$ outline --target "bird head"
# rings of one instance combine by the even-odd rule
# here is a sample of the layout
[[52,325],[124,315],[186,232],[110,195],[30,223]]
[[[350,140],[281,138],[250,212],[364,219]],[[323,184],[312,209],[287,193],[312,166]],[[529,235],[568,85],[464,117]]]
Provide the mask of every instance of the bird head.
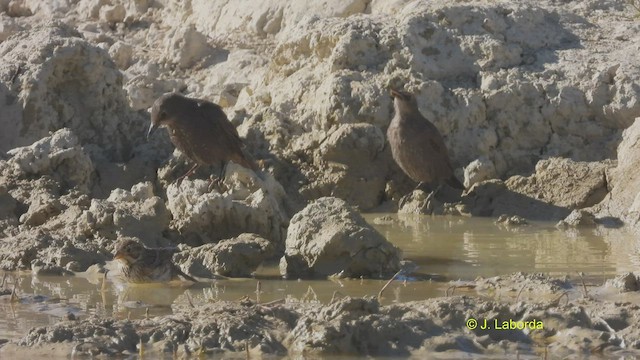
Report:
[[394,98],[394,107],[396,111],[407,112],[416,111],[418,108],[417,101],[414,95],[406,91],[392,88],[390,91],[391,96]]
[[144,251],[144,246],[136,241],[129,239],[120,242],[116,247],[116,252],[114,256],[114,260],[120,260],[128,264],[134,263],[140,259]]
[[157,128],[169,125],[174,121],[175,115],[175,109],[178,108],[177,103],[181,102],[184,98],[182,95],[172,92],[170,93],[166,93],[159,97],[154,103],[151,109],[151,123],[147,135],[147,140]]

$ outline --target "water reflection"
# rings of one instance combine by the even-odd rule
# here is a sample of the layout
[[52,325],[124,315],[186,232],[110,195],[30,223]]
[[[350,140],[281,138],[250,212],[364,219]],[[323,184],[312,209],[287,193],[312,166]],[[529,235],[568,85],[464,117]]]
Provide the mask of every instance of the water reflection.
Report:
[[[376,226],[389,240],[404,250],[405,257],[418,263],[423,271],[441,274],[451,279],[473,279],[479,276],[488,277],[520,271],[527,272],[543,272],[552,275],[563,275],[580,271],[591,277],[611,277],[622,272],[635,270],[640,263],[637,241],[626,230],[601,228],[560,230],[555,228],[554,224],[537,222],[524,226],[508,226],[495,224],[493,219],[481,218],[446,217],[406,215],[389,215],[384,223]],[[376,214],[367,214],[366,219],[373,223],[380,223]]]
[[[597,283],[621,273],[636,270],[640,264],[640,245],[633,235],[622,229],[597,228],[582,230],[558,230],[550,223],[535,223],[525,226],[504,226],[495,224],[494,219],[383,214],[368,214],[364,216],[390,241],[402,249],[405,257],[413,261],[419,266],[417,271],[428,276],[420,277],[431,281],[394,281],[383,293],[383,303],[403,302],[443,296],[449,285],[446,281],[459,279],[468,280],[517,272],[542,272],[557,276],[585,272],[585,278]],[[109,281],[103,289],[101,276],[32,276],[28,273],[10,274],[5,288],[11,289],[15,286],[20,301],[0,301],[0,338],[16,338],[24,335],[29,328],[54,323],[70,317],[113,316],[119,318],[153,316],[171,313],[172,307],[222,300],[236,300],[248,298],[262,302],[280,301],[329,302],[332,298],[346,296],[377,296],[387,281],[354,279],[328,280],[284,280],[279,277],[277,263],[260,267],[253,279],[220,280],[196,284],[188,288],[160,286],[119,286]]]

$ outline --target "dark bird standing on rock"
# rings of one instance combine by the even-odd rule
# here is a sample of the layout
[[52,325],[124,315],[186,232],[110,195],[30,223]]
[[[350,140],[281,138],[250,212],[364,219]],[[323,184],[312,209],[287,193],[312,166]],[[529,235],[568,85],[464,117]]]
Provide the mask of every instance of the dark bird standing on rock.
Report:
[[182,276],[187,281],[197,282],[197,280],[181,271],[172,261],[172,256],[178,250],[175,248],[147,248],[136,241],[129,239],[121,241],[117,246],[114,260],[119,261],[122,277],[126,282],[135,283],[166,282],[177,279]]
[[175,147],[183,153],[191,160],[195,162],[194,166],[178,180],[191,175],[200,165],[211,165],[219,163],[221,167],[219,182],[223,177],[227,161],[232,161],[242,166],[256,171],[258,169],[255,163],[246,157],[242,150],[243,144],[235,128],[219,105],[205,100],[189,98],[176,93],[165,93],[155,101],[151,111],[151,125],[147,134],[147,138],[159,127],[168,127],[170,138]]
[[437,128],[420,113],[415,97],[408,92],[392,89],[390,94],[394,99],[395,115],[388,128],[387,135],[391,148],[393,158],[405,173],[413,180],[419,183],[418,187],[427,186],[439,186],[443,183],[447,183],[451,187],[464,190],[463,186],[454,175],[453,170],[443,138]]

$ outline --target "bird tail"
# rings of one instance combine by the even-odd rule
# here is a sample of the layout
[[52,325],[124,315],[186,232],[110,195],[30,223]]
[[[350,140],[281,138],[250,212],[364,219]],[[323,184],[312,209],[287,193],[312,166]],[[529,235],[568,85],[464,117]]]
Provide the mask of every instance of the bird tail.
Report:
[[449,179],[445,181],[448,185],[454,188],[462,190],[465,190],[465,188],[463,184],[454,176],[456,175],[452,175]]
[[176,273],[177,273],[186,280],[196,283],[198,283],[198,281],[196,279],[182,271],[176,264],[175,267]]

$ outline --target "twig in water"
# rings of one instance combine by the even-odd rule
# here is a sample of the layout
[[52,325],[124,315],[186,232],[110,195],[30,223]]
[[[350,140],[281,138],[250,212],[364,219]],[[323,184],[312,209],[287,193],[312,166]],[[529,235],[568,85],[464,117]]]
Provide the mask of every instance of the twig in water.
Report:
[[307,292],[305,293],[301,299],[301,301],[305,301],[309,302],[312,300],[318,302],[318,298],[316,293],[310,285],[309,286]]
[[18,298],[16,294],[16,285],[14,282],[14,284],[10,298],[10,302],[13,303],[18,301]]
[[189,304],[192,308],[196,308],[195,307],[194,305],[191,297],[189,291],[188,291],[186,292],[185,293]]
[[[473,289],[477,286],[474,284],[465,284],[463,285],[452,285],[445,290],[445,295],[446,297],[453,296],[456,289],[461,288]],[[449,293],[449,290],[451,290],[451,293]]]
[[261,284],[261,282],[259,281],[257,281],[256,288],[256,303],[260,303]]
[[107,290],[106,284],[108,269],[103,275],[103,277],[101,287],[101,291],[104,292]]
[[261,304],[259,306],[266,307],[273,305],[285,303],[287,301],[283,298],[279,298],[281,299],[272,300],[272,301]]
[[343,294],[337,290],[333,292],[332,297],[329,302],[328,304],[330,305],[331,304],[336,300],[337,300],[337,295],[341,295],[339,296],[344,297],[344,294]]
[[562,297],[566,297],[567,301],[567,305],[569,302],[569,298],[568,293],[569,292],[565,291],[557,298],[553,301],[552,300],[552,304],[559,305],[559,303],[562,298]]
[[516,297],[515,301],[518,302],[520,296],[523,290],[525,289],[526,285],[527,284],[524,284],[519,291]]
[[583,274],[582,272],[577,272],[580,277],[583,288],[584,293],[583,294],[584,298],[588,298],[589,297],[588,293],[584,279]]
[[22,69],[20,65],[18,65],[15,71],[10,80],[10,83],[14,83],[15,80],[21,71]]
[[143,359],[144,353],[144,345],[141,336],[139,344],[139,358],[142,359]]
[[389,279],[381,289],[378,294],[378,298],[377,296],[378,301],[380,301],[382,297],[383,292],[403,271],[403,269],[401,269],[393,275],[391,279]]

